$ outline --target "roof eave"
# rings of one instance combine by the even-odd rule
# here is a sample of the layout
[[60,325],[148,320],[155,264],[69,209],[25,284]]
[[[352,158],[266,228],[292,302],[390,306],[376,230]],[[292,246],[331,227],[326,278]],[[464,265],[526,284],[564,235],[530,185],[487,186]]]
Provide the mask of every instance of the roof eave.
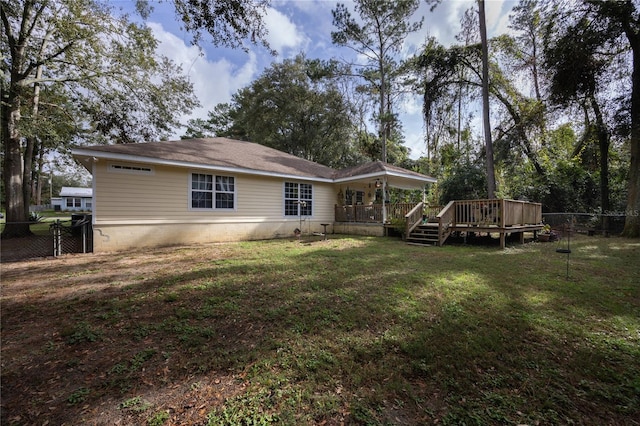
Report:
[[292,174],[271,172],[239,167],[230,167],[207,164],[162,159],[117,153],[102,152],[83,149],[72,149],[72,155],[76,158],[89,170],[91,170],[87,163],[91,161],[97,162],[101,159],[132,162],[153,165],[160,165],[216,171],[273,177],[293,179],[308,181],[333,183],[333,179],[314,176],[308,176]]
[[[309,181],[329,183],[343,183],[388,177],[391,178],[399,178],[406,181],[419,182],[423,186],[427,184],[437,182],[436,179],[426,176],[418,176],[394,170],[387,169],[369,173],[335,179],[312,176],[272,172],[240,167],[232,167],[182,161],[162,159],[150,157],[101,151],[96,151],[88,149],[76,148],[71,151],[73,157],[77,159],[87,170],[92,171],[91,163],[99,161],[100,159],[107,160],[123,161],[154,165],[160,165],[187,168],[193,168],[231,173],[237,173]],[[403,185],[398,187],[402,189],[418,189],[420,185]]]
[[340,178],[334,179],[334,183],[345,183],[364,180],[371,179],[389,177],[396,177],[409,180],[421,182],[425,184],[436,183],[437,179],[426,176],[422,177],[395,171],[384,170],[386,171],[382,171],[359,175]]

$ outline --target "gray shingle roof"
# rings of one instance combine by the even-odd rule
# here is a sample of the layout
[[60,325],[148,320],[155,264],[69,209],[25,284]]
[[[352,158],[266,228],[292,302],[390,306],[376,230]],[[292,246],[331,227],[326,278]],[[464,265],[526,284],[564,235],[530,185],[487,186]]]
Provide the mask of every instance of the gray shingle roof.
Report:
[[74,155],[90,155],[94,153],[96,157],[108,156],[113,154],[145,158],[152,160],[163,160],[173,162],[254,170],[271,173],[331,179],[335,171],[329,167],[288,154],[284,152],[259,144],[225,138],[201,138],[195,139],[115,145],[105,145],[74,149]]
[[143,161],[152,164],[166,162],[175,165],[217,167],[228,169],[235,169],[249,173],[254,172],[263,172],[269,174],[296,176],[302,178],[313,178],[330,180],[339,179],[350,181],[361,176],[401,175],[404,180],[431,181],[436,180],[419,173],[378,161],[336,171],[329,167],[259,144],[225,138],[199,138],[195,139],[116,145],[103,145],[73,149],[74,156],[118,159],[132,161]]

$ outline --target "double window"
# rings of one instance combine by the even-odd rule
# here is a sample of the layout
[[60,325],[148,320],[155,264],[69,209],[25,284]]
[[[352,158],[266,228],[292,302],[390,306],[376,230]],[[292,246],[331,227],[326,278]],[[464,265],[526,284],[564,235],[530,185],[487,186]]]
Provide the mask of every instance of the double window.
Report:
[[235,209],[235,182],[234,177],[226,176],[216,176],[208,174],[191,173],[190,196],[190,204],[192,209]]
[[82,206],[82,202],[81,198],[67,198],[66,201],[66,207],[69,208],[79,208]]
[[313,208],[313,188],[311,184],[289,182],[285,182],[284,193],[284,202],[285,216],[312,216]]

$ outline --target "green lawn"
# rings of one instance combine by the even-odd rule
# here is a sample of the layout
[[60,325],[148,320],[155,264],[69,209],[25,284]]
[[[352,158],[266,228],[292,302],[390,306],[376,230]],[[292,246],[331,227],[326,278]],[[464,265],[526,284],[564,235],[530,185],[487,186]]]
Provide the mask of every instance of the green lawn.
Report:
[[[51,261],[31,263],[27,274],[37,284],[21,284],[18,264],[9,264],[3,279],[3,408],[7,416],[35,422],[59,423],[58,408],[71,418],[95,421],[97,413],[149,424],[355,424],[378,425],[417,424],[594,424],[637,425],[640,420],[640,241],[615,238],[581,237],[572,240],[569,275],[566,279],[566,255],[555,253],[555,243],[534,243],[505,249],[473,246],[418,247],[383,238],[337,238],[326,241],[266,241],[159,250],[122,255],[80,256],[63,267]],[[64,374],[77,380],[55,390],[42,389],[40,416],[26,414],[35,410],[27,392],[7,401],[7,393],[36,373],[45,382],[59,373],[44,367],[49,362],[62,364]],[[29,318],[43,320],[52,331],[39,339],[25,332]],[[29,357],[38,371],[28,371],[23,357]]]

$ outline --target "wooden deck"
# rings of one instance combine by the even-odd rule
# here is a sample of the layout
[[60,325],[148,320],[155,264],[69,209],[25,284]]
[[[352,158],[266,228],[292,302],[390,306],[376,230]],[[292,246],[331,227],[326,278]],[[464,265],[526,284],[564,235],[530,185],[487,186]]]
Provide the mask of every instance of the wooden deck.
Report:
[[[482,233],[496,233],[500,235],[500,247],[505,248],[506,234],[519,234],[521,243],[524,241],[524,232],[536,232],[543,229],[541,204],[522,201],[503,199],[488,199],[484,200],[472,200],[452,201],[435,216],[425,218],[415,212],[406,215],[406,241],[413,243],[442,246],[453,232]],[[416,210],[421,211],[418,205]]]
[[519,233],[521,243],[524,238],[524,232],[536,232],[543,229],[541,204],[507,199],[486,199],[482,200],[466,200],[452,201],[445,206],[427,206],[422,203],[414,204],[408,203],[386,204],[386,222],[383,221],[383,204],[335,206],[335,224],[359,224],[363,226],[373,226],[380,225],[381,230],[397,226],[397,218],[405,222],[404,236],[408,243],[442,246],[453,232],[472,233],[495,233],[500,235],[500,246],[504,248],[507,234]]

